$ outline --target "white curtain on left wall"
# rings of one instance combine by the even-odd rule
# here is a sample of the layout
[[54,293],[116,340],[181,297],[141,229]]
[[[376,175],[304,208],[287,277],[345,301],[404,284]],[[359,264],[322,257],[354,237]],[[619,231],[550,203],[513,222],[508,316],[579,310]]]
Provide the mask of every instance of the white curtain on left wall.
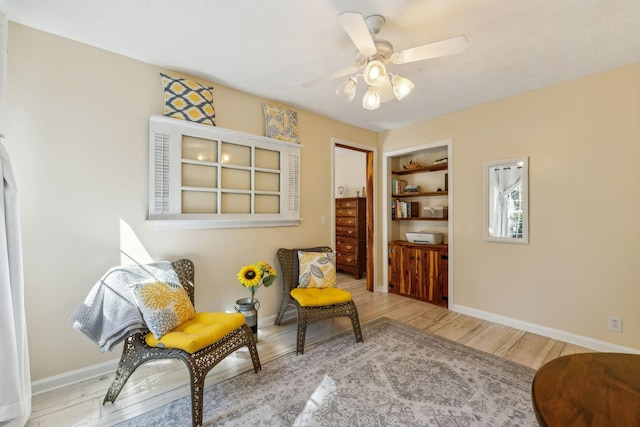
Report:
[[17,191],[8,155],[0,137],[0,175],[3,179],[2,196],[0,200],[0,366],[0,426],[24,426],[31,412],[31,385],[24,299],[24,288],[20,230],[17,200]]
[[[31,412],[31,382],[24,301],[24,287],[22,253],[16,183],[8,154],[3,143],[4,138],[0,136],[0,176],[2,183],[0,198],[0,403],[0,427],[25,426]],[[6,71],[7,25],[6,15],[0,13],[0,113],[4,104]]]

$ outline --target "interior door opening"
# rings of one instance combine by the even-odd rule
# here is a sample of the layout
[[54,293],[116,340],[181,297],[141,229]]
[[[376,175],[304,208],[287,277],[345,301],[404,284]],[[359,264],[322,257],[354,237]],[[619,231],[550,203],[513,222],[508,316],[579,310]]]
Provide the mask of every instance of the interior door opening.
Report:
[[[367,290],[374,291],[374,285],[374,218],[374,152],[363,148],[348,145],[341,143],[335,143],[334,162],[334,181],[335,185],[334,192],[336,199],[345,198],[364,198],[366,218],[364,227],[365,241],[364,256],[366,283]],[[335,232],[336,223],[334,217],[334,235],[338,236]]]

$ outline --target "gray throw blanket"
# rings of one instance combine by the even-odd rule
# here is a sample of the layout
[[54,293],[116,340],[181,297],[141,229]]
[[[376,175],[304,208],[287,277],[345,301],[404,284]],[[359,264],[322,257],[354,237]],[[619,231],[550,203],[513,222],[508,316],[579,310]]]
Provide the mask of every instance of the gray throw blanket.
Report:
[[83,333],[98,345],[102,352],[108,351],[132,333],[149,331],[136,303],[132,289],[137,284],[159,281],[167,283],[179,283],[179,279],[170,262],[165,261],[156,263],[143,265],[121,266],[111,268],[93,287],[83,303],[76,310],[69,320],[69,324],[75,329]]

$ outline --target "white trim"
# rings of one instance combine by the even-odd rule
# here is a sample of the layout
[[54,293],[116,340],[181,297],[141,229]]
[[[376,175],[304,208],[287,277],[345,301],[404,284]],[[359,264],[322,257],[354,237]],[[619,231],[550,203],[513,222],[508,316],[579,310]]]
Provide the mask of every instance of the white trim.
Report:
[[618,352],[636,354],[640,354],[640,350],[622,346],[615,344],[555,329],[523,321],[472,308],[459,305],[450,305],[449,310],[481,319],[511,327],[540,335],[602,352]]
[[153,230],[182,230],[205,229],[232,228],[263,227],[273,227],[296,226],[300,225],[302,218],[295,220],[254,221],[246,220],[226,220],[186,219],[181,219],[169,220],[165,219],[159,220],[150,219],[146,222],[151,223]]
[[[392,157],[396,157],[427,149],[446,146],[448,159],[448,195],[447,199],[448,209],[448,234],[447,238],[448,250],[448,306],[451,307],[454,303],[453,294],[454,285],[453,262],[454,235],[453,232],[454,205],[453,200],[454,191],[453,168],[453,140],[450,138],[434,142],[382,153],[383,158],[382,167],[382,191],[380,199],[382,216],[382,238],[384,250],[383,259],[385,266],[388,262],[388,244],[391,225],[391,221],[389,217],[390,211],[388,206],[390,193],[389,189],[390,175],[391,171],[389,165]],[[383,268],[381,291],[388,292],[388,268]]]
[[[40,394],[95,378],[106,376],[114,376],[118,366],[120,358],[108,361],[86,367],[31,382],[32,392],[34,396]],[[274,325],[276,314],[259,319],[259,326],[269,326]],[[286,312],[282,320],[296,320],[296,315],[295,309],[291,309]],[[188,380],[188,376],[184,377]]]
[[[374,218],[373,241],[374,265],[374,270],[373,274],[374,280],[374,292],[381,291],[381,286],[375,284],[382,275],[380,270],[385,271],[386,269],[377,267],[380,263],[376,262],[382,255],[382,260],[385,260],[384,255],[380,253],[378,244],[380,219],[376,208],[378,189],[378,183],[379,177],[377,176],[378,164],[378,148],[332,137],[331,140],[332,144],[331,163],[331,192],[332,196],[330,206],[331,204],[331,247],[335,250],[336,235],[335,234],[335,204],[336,196],[335,192],[336,188],[335,175],[335,156],[336,144],[338,144],[356,149],[355,151],[362,150],[366,152],[371,152],[373,156],[373,182]],[[383,261],[382,265],[386,265]]]
[[114,359],[109,361],[79,369],[34,381],[31,383],[33,395],[37,395],[93,378],[114,374],[118,366],[119,359]]

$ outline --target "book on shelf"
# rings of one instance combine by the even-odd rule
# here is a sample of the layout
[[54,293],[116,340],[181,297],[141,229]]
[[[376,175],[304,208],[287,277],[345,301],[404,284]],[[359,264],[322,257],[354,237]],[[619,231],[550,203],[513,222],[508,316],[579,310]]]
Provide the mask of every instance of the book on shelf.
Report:
[[395,199],[391,201],[391,211],[392,219],[415,218],[419,217],[419,202],[415,201],[408,202]]
[[407,181],[398,179],[392,179],[392,194],[400,194],[404,193],[405,189],[405,188],[408,184]]

